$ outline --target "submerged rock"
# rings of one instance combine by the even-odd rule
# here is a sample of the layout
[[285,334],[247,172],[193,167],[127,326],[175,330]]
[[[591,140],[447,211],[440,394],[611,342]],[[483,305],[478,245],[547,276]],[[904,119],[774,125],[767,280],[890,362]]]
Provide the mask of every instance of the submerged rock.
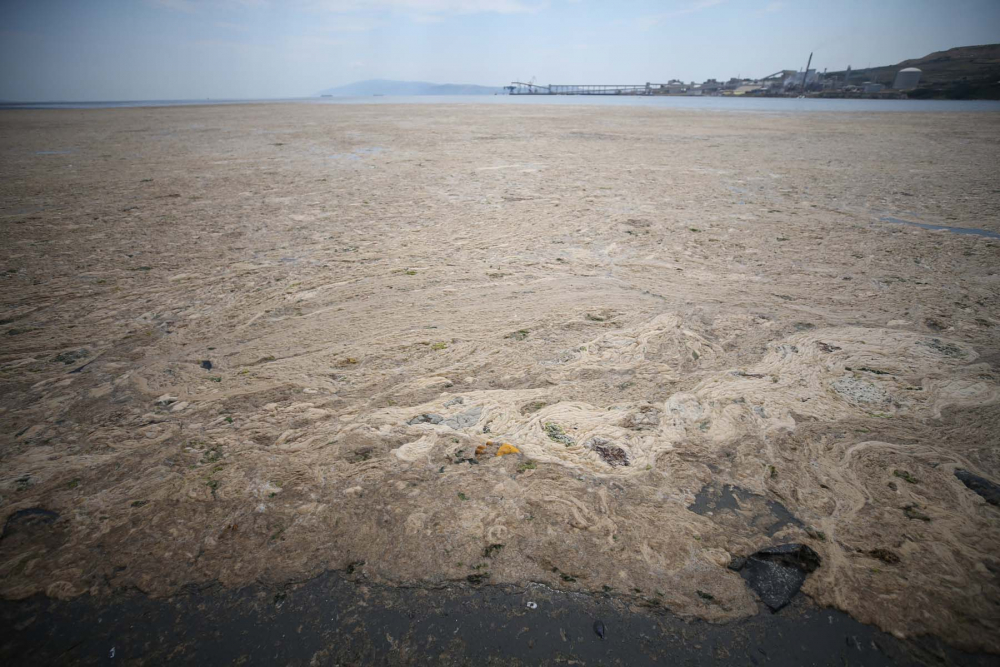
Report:
[[553,422],[546,422],[543,427],[543,429],[549,439],[566,445],[567,446],[571,446],[575,444],[575,440],[566,434],[561,426]]
[[89,351],[82,347],[81,349],[63,352],[55,356],[51,361],[64,363],[66,365],[70,365],[89,356]]
[[870,382],[849,376],[845,376],[831,383],[831,388],[851,403],[863,405],[877,405],[884,406],[892,403],[892,398],[886,391]]
[[898,554],[886,548],[881,547],[873,549],[868,552],[870,556],[890,565],[898,564],[901,560]]
[[630,413],[624,417],[620,423],[620,427],[637,430],[654,429],[659,426],[661,418],[661,412],[652,406],[641,406],[637,411]]
[[469,428],[476,425],[480,419],[482,412],[482,406],[476,406],[467,410],[452,417],[443,420],[443,424],[457,430],[465,428]]
[[441,415],[430,413],[423,413],[408,420],[406,424],[410,425],[421,424],[427,423],[434,424],[440,424],[444,419]]
[[39,507],[31,507],[16,511],[7,518],[0,534],[0,542],[8,553],[26,552],[31,549],[40,548],[46,551],[54,551],[63,545],[67,537],[67,523],[59,513]]
[[708,516],[717,524],[726,530],[748,534],[758,534],[762,532],[771,538],[787,527],[802,527],[802,523],[783,505],[742,488],[733,485],[710,482],[703,487],[695,497],[694,501],[687,509],[700,515]]
[[35,507],[17,510],[7,518],[0,539],[1,540],[20,532],[31,532],[39,527],[53,523],[61,516],[53,511]]
[[788,604],[799,591],[807,576],[820,566],[821,560],[817,553],[805,545],[791,543],[763,549],[746,558],[736,558],[729,567],[740,573],[749,586],[772,611],[776,612]]
[[995,506],[1000,506],[1000,485],[963,469],[956,469],[954,472],[955,476],[968,488],[982,497],[989,503]]

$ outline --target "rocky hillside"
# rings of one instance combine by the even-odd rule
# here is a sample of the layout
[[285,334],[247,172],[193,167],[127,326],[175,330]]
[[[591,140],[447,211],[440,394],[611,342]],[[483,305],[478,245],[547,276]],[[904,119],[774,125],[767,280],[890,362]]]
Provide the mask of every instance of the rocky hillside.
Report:
[[[902,68],[917,67],[923,71],[920,86],[909,95],[913,98],[973,99],[1000,99],[1000,44],[958,47],[944,51],[935,52],[921,58],[905,60],[895,65],[853,71],[851,77],[852,82],[872,80],[891,85],[896,73]],[[827,75],[843,76],[845,72],[832,72]]]

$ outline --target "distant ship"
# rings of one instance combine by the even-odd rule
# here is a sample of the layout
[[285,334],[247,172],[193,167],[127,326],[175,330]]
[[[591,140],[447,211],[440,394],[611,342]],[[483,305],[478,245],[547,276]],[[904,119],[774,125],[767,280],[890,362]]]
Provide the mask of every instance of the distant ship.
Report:
[[324,94],[320,96],[323,97],[328,98],[333,96],[330,94]]

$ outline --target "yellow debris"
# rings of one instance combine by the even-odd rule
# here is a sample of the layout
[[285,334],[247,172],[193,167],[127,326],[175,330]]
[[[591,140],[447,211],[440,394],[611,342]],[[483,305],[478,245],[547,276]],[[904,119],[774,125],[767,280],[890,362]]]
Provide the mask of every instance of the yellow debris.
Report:
[[505,442],[498,450],[496,456],[498,457],[503,456],[509,454],[519,454],[520,450],[513,446]]

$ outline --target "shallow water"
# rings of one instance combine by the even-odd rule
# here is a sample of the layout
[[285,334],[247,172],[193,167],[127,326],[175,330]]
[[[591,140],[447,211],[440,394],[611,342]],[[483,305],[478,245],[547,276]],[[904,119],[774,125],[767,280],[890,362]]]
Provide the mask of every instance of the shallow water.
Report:
[[769,98],[697,97],[585,96],[470,95],[466,96],[383,96],[315,98],[167,100],[0,103],[0,109],[78,109],[278,103],[338,104],[470,104],[592,106],[622,106],[729,111],[776,112],[966,112],[1000,111],[1000,101],[982,100],[906,100]]
[[879,219],[882,221],[914,226],[926,229],[938,231],[947,231],[958,234],[982,236],[990,238],[1000,238],[1000,233],[988,230],[974,228],[956,227],[914,222],[890,216],[884,216]]

